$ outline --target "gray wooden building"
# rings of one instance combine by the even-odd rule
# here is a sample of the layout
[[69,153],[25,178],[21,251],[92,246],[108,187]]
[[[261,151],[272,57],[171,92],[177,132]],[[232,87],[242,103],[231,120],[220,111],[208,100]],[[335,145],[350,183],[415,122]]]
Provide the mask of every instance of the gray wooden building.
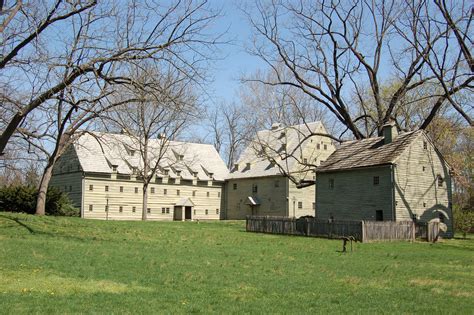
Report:
[[399,134],[394,124],[388,124],[383,127],[383,136],[355,141],[344,142],[317,170],[316,199],[316,217],[323,219],[356,220],[387,220],[398,221],[415,220],[425,222],[433,220],[444,222],[448,228],[446,236],[453,236],[452,199],[452,190],[450,169],[445,160],[425,132],[421,130]]
[[[314,182],[315,175],[314,168],[327,158],[335,149],[331,139],[323,135],[328,133],[321,122],[310,123],[292,126],[284,126],[280,124],[274,124],[271,129],[259,131],[253,140],[243,152],[229,174],[226,187],[226,219],[244,219],[248,215],[262,215],[296,217],[315,214],[315,186],[311,185],[301,188],[305,181]],[[284,174],[285,172],[291,175],[297,183],[293,182]]]

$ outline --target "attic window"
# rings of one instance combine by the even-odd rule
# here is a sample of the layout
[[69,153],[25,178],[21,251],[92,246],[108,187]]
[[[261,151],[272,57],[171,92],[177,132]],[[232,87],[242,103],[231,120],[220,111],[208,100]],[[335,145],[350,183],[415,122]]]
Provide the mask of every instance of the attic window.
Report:
[[254,184],[252,186],[252,191],[253,193],[257,193],[258,191],[258,185]]
[[169,170],[166,170],[166,168],[163,172],[164,175],[168,175],[169,174]]
[[427,145],[427,142],[425,141],[423,141],[423,147],[426,151],[428,147]]
[[135,150],[131,150],[129,151],[130,155],[130,156],[134,156],[135,154]]
[[181,162],[184,158],[184,155],[179,155],[179,159]]
[[379,185],[380,180],[379,177],[380,176],[374,176],[373,179],[373,185]]
[[444,179],[440,176],[442,175],[438,175],[437,177],[437,181],[438,187],[443,187],[443,183]]
[[303,161],[304,164],[307,164],[308,162],[307,158],[304,158]]

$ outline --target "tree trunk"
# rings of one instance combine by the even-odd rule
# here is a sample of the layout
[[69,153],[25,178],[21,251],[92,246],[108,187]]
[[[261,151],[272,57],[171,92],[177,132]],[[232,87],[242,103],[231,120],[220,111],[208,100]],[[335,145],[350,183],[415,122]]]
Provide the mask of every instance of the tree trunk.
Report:
[[144,179],[143,188],[143,201],[142,216],[142,220],[147,220],[147,211],[148,193],[148,184]]
[[38,192],[36,208],[36,210],[35,214],[38,215],[45,215],[45,209],[47,192],[50,180],[51,179],[54,165],[55,164],[53,159],[49,159],[46,167],[43,174],[39,185]]
[[4,151],[5,148],[8,143],[8,141],[11,137],[15,131],[16,129],[20,124],[24,117],[24,115],[19,112],[15,114],[15,115],[11,120],[7,127],[5,129],[0,136],[0,156],[3,155]]

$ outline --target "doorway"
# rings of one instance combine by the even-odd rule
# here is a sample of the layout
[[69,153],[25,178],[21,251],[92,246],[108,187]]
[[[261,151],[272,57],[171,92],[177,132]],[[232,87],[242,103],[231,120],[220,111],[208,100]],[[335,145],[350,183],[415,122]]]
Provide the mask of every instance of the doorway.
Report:
[[186,206],[185,209],[185,220],[192,220],[192,207],[190,206]]

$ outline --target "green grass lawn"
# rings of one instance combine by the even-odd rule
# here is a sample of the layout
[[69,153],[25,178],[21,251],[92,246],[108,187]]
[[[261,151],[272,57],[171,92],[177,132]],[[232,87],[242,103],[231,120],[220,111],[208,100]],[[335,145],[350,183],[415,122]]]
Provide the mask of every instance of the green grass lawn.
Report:
[[0,213],[0,312],[12,314],[23,313],[223,313],[437,313],[472,314],[474,307],[474,240],[446,240],[438,244],[400,242],[386,243],[356,244],[354,252],[343,254],[338,251],[343,247],[341,241],[312,238],[245,233],[243,222],[141,222],[94,221],[75,218],[42,217]]

